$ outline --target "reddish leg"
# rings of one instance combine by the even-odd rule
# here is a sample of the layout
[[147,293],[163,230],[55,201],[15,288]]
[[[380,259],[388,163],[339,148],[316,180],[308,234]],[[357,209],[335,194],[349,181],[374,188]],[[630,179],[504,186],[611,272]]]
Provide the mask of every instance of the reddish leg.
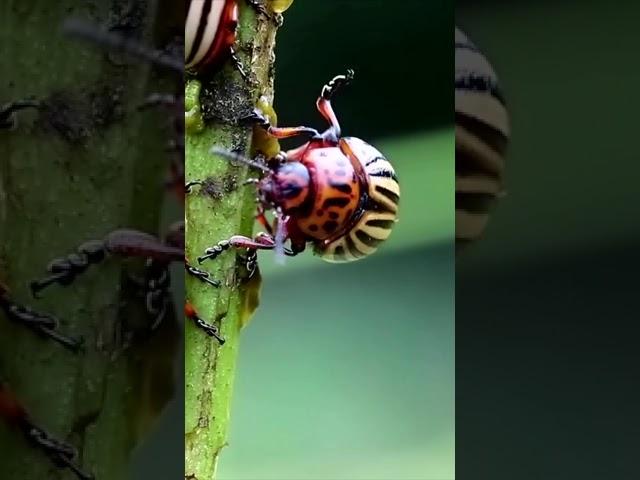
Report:
[[173,261],[182,261],[184,257],[184,249],[173,246],[162,242],[154,236],[136,230],[120,229],[112,232],[102,241],[89,241],[78,247],[77,252],[71,254],[66,257],[56,259],[51,262],[47,268],[51,275],[43,279],[31,282],[31,291],[36,298],[40,291],[55,283],[65,286],[73,282],[76,276],[83,272],[91,265],[101,263],[108,254],[124,257],[150,258],[159,262],[167,264]]
[[233,236],[227,240],[220,241],[217,245],[206,249],[204,255],[198,257],[198,263],[202,263],[206,260],[213,260],[219,256],[222,253],[230,248],[245,248],[251,250],[271,250],[275,248],[275,241],[272,235],[261,232],[253,239],[243,236],[237,235]]
[[301,126],[299,127],[273,127],[269,126],[268,129],[268,133],[275,138],[279,139],[283,139],[290,138],[298,136],[304,136],[310,138],[318,137],[320,136],[319,132],[315,129],[308,127]]
[[323,86],[321,93],[316,103],[318,109],[321,114],[329,123],[335,134],[338,139],[341,135],[341,129],[339,123],[331,105],[331,99],[338,90],[344,86],[349,84],[354,78],[354,72],[350,68],[345,75],[340,75],[336,76],[327,84]]
[[82,471],[79,466],[73,462],[78,453],[73,446],[61,440],[55,438],[33,422],[25,408],[8,387],[6,383],[0,381],[0,416],[12,427],[22,432],[28,442],[48,456],[51,461],[60,469],[69,468],[80,480],[93,480],[93,476]]
[[196,310],[192,304],[188,300],[185,304],[185,316],[189,319],[193,321],[197,327],[203,330],[208,335],[215,338],[221,346],[226,342],[219,334],[219,329],[214,325],[208,323],[203,320],[198,314]]
[[272,225],[269,222],[265,214],[266,212],[262,203],[258,202],[257,212],[256,217],[257,221],[266,229],[267,234],[273,237],[274,234]]

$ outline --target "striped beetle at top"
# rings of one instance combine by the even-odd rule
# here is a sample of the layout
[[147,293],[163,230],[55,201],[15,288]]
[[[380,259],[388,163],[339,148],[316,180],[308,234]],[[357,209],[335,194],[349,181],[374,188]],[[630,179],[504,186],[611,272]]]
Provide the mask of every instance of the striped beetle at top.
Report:
[[498,80],[494,70],[483,55],[464,33],[455,28],[455,73],[454,78],[455,100],[456,180],[456,249],[459,249],[481,236],[488,222],[490,210],[497,198],[503,194],[503,183],[505,156],[510,133],[509,119],[503,95],[498,85]]
[[[279,139],[301,136],[309,139],[303,145],[280,154],[264,165],[227,152],[215,150],[219,154],[248,163],[263,170],[265,174],[262,179],[257,180],[259,207],[257,218],[267,231],[252,239],[237,235],[208,249],[198,260],[213,259],[229,247],[246,248],[250,251],[261,249],[279,249],[287,255],[293,256],[303,251],[308,243],[322,259],[333,263],[354,261],[374,253],[380,244],[388,238],[397,220],[400,187],[393,167],[381,152],[361,139],[353,137],[342,137],[339,123],[330,102],[332,96],[341,86],[350,82],[354,72],[350,70],[346,75],[337,76],[324,86],[316,104],[320,113],[331,126],[322,133],[310,127],[268,128],[269,135]],[[265,211],[272,211],[275,217],[272,225],[265,218]],[[284,248],[283,243],[290,240],[290,248]]]
[[233,55],[233,46],[236,40],[236,34],[238,22],[238,7],[237,0],[188,0],[187,7],[187,13],[185,21],[185,68],[189,71],[199,72],[218,66],[230,56]]

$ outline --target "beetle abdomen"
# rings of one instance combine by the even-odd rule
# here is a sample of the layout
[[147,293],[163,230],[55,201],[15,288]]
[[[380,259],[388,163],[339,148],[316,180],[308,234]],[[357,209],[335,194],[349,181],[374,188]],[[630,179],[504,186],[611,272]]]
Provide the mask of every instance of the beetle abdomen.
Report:
[[238,17],[238,9],[236,0],[189,0],[185,25],[185,69],[199,70],[206,66],[210,66],[224,59],[230,52],[235,40]]
[[360,211],[354,218],[353,224],[345,234],[330,241],[317,244],[315,250],[325,260],[331,262],[347,262],[356,260],[374,253],[382,242],[388,238],[396,222],[400,195],[400,187],[393,167],[379,151],[370,145],[355,137],[347,137],[340,140],[340,146],[343,152],[348,156],[365,185],[367,193],[360,207]]
[[455,129],[456,141],[456,247],[458,248],[478,238],[484,230],[488,221],[490,209],[503,190],[503,173],[506,148],[510,132],[509,121],[504,99],[498,85],[498,80],[494,70],[482,54],[457,27],[455,33],[455,103],[456,125]]

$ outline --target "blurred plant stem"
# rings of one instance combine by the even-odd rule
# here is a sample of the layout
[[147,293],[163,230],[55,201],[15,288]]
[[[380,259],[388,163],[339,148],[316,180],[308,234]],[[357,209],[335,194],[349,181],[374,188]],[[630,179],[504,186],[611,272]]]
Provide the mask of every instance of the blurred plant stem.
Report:
[[[263,15],[256,15],[253,9],[241,2],[238,52],[249,52],[240,56],[250,82],[242,78],[238,70],[230,64],[211,79],[189,80],[185,88],[186,156],[186,181],[206,181],[206,186],[193,188],[186,201],[186,257],[193,264],[206,248],[235,234],[251,235],[256,208],[254,188],[242,185],[249,176],[248,167],[234,165],[209,153],[213,146],[249,155],[253,128],[239,119],[251,113],[259,98],[265,96],[270,103],[273,98],[273,55],[277,26]],[[258,304],[259,274],[248,280],[241,261],[237,261],[236,254],[232,249],[213,261],[201,265],[223,284],[217,288],[186,275],[186,298],[206,322],[218,326],[226,341],[223,346],[190,323],[185,326],[185,479],[211,480],[215,476],[219,453],[226,443],[240,330]],[[198,117],[201,112],[215,112],[206,116],[204,124]]]
[[[102,238],[113,229],[127,227],[157,233],[163,196],[163,180],[168,165],[163,134],[150,114],[132,113],[148,94],[151,66],[145,63],[117,65],[95,46],[64,38],[60,27],[69,17],[125,23],[133,20],[148,32],[158,27],[154,19],[165,21],[156,1],[137,2],[135,8],[125,9],[123,1],[96,2],[7,0],[0,6],[0,43],[4,48],[0,63],[3,79],[0,85],[0,104],[33,96],[40,104],[39,108],[17,113],[18,125],[14,131],[0,130],[0,274],[10,287],[14,300],[60,318],[60,332],[84,339],[85,350],[75,354],[23,327],[0,318],[0,372],[28,409],[34,421],[52,435],[71,444],[78,449],[77,463],[100,480],[126,478],[130,455],[141,434],[169,398],[171,386],[160,386],[149,379],[149,368],[157,369],[154,378],[172,379],[171,361],[148,362],[147,353],[161,349],[165,360],[173,353],[166,334],[173,324],[167,317],[160,332],[143,346],[124,350],[121,335],[125,325],[140,325],[148,321],[141,301],[122,310],[122,262],[109,260],[86,271],[68,288],[53,284],[38,301],[30,297],[28,282],[44,275],[51,258],[70,254],[83,242]],[[0,479],[72,478],[69,473],[58,469],[46,456],[0,422],[1,459]]]

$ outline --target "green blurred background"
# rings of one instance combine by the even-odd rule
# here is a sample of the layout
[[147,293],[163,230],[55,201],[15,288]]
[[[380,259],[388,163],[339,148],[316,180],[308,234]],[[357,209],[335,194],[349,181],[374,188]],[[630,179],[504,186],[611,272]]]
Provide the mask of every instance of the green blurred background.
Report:
[[356,71],[356,81],[333,101],[345,134],[364,138],[379,147],[395,165],[403,188],[400,220],[387,245],[371,258],[349,265],[330,265],[309,254],[277,266],[269,254],[260,256],[264,282],[261,306],[242,338],[228,449],[220,457],[219,480],[272,479],[452,479],[454,474],[454,350],[453,173],[454,141],[452,129],[451,48],[453,5],[449,2],[406,2],[394,9],[388,2],[364,0],[317,2],[299,0],[286,12],[277,47],[276,107],[280,125],[308,124],[325,128],[314,104],[322,84],[350,66]]
[[[335,98],[334,105],[345,134],[366,139],[384,152],[396,167],[402,186],[400,219],[389,241],[371,258],[348,265],[330,265],[309,253],[276,266],[270,253],[260,255],[263,283],[261,306],[242,336],[228,448],[222,453],[218,474],[219,480],[288,479],[413,479],[448,480],[454,477],[454,334],[453,92],[451,88],[453,4],[449,2],[404,1],[397,8],[382,0],[295,1],[285,15],[285,22],[278,35],[275,107],[280,125],[326,127],[314,105],[323,83],[350,67],[356,71],[356,81]],[[180,473],[162,453],[174,448],[177,421],[182,430],[184,404],[175,401],[137,457],[132,478],[177,478]]]
[[637,457],[640,394],[637,379],[639,361],[637,307],[629,304],[637,297],[640,229],[637,212],[639,169],[637,143],[638,30],[640,7],[636,1],[457,1],[456,22],[491,60],[501,80],[512,116],[513,140],[507,163],[507,197],[498,205],[484,239],[457,261],[456,281],[456,449],[458,478],[478,480],[640,479]]

